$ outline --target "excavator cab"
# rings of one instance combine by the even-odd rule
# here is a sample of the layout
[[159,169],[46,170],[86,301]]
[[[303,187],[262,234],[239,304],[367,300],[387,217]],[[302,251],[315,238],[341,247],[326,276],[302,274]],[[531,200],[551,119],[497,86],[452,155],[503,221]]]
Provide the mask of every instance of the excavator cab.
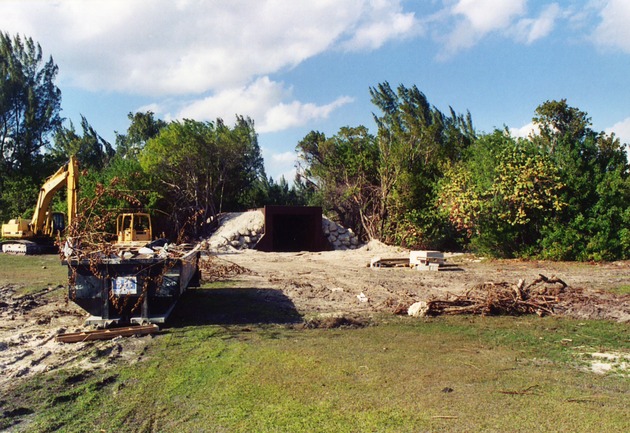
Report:
[[124,213],[117,216],[117,243],[124,245],[144,245],[152,240],[152,228],[150,215],[147,213]]
[[45,233],[53,237],[61,234],[65,231],[66,227],[66,217],[65,213],[61,212],[51,212],[47,217]]

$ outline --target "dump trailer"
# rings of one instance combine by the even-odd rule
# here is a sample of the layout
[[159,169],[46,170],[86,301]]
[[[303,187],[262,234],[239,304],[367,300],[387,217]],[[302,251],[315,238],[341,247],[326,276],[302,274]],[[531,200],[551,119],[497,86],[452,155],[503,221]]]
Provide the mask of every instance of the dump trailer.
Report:
[[[68,162],[47,179],[40,190],[32,219],[15,218],[2,225],[0,237],[7,239],[2,243],[2,252],[21,255],[55,252],[54,243],[55,237],[62,234],[66,227],[71,224],[76,215],[77,200],[76,196],[78,184],[78,164],[75,157],[71,156]],[[51,207],[52,201],[56,193],[65,186],[67,190],[67,216],[62,212],[52,212]]]
[[100,255],[81,258],[70,256],[62,262],[68,266],[69,283],[68,295],[71,300],[91,315],[85,322],[90,325],[107,326],[111,324],[150,323],[164,323],[174,308],[179,298],[190,285],[198,285],[199,277],[198,261],[200,253],[198,247],[183,246],[171,247],[167,245],[153,248],[149,245],[136,251],[120,249],[119,254],[106,257]]

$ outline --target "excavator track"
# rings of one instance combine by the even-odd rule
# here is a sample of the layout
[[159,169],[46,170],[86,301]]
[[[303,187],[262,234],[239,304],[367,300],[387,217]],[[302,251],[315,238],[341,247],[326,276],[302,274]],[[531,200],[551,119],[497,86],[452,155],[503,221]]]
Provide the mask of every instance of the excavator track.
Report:
[[44,254],[48,252],[54,252],[54,247],[52,246],[39,244],[35,242],[26,240],[13,240],[9,241],[1,242],[1,251],[6,254],[18,255],[20,256],[31,255]]

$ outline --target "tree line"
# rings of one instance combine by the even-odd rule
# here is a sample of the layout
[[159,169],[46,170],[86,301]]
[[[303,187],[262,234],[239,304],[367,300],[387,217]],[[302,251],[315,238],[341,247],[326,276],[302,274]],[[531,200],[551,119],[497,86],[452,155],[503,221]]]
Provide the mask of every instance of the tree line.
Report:
[[52,58],[44,60],[40,46],[31,39],[0,33],[0,221],[20,215],[29,216],[42,181],[73,154],[77,156],[83,170],[80,195],[89,200],[105,188],[112,190],[104,205],[111,208],[142,207],[164,217],[170,235],[201,236],[210,231],[217,213],[259,207],[266,204],[321,205],[327,215],[358,233],[365,240],[372,238],[411,248],[472,251],[502,257],[533,257],[557,260],[609,260],[630,258],[630,168],[624,147],[616,136],[593,130],[589,115],[563,101],[546,101],[537,108],[532,120],[540,132],[525,138],[513,138],[507,129],[483,133],[474,128],[471,113],[440,112],[416,86],[392,88],[387,81],[369,89],[375,111],[376,135],[363,125],[343,127],[332,137],[313,130],[297,143],[297,175],[291,186],[283,177],[277,182],[266,176],[253,119],[237,115],[232,126],[219,119],[209,123],[188,119],[166,123],[151,112],[128,114],[129,126],[125,133],[116,133],[114,145],[102,138],[83,116],[79,129],[61,117],[61,93],[54,83],[58,69]]
[[614,134],[594,131],[587,113],[568,105],[566,100],[544,102],[536,109],[533,122],[541,132],[525,138],[513,138],[507,129],[481,134],[474,129],[470,114],[443,113],[429,103],[426,97],[416,86],[393,88],[386,82],[370,89],[372,102],[381,111],[373,116],[379,129],[374,137],[365,127],[342,128],[332,138],[316,131],[309,133],[297,146],[301,164],[298,174],[309,189],[309,201],[320,204],[345,224],[358,230],[363,236],[413,248],[432,249],[466,249],[497,257],[530,257],[558,260],[610,260],[630,258],[630,168],[625,147]]

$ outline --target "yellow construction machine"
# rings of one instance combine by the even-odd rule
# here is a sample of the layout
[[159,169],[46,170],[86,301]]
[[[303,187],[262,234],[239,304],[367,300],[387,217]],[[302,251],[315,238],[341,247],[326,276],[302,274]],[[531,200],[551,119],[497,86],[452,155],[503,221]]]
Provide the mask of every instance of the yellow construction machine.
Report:
[[141,246],[145,245],[153,240],[151,218],[148,213],[123,213],[117,216],[116,230],[117,232],[117,245],[122,246]]
[[[8,240],[2,243],[2,252],[21,255],[38,254],[49,251],[53,253],[54,241],[55,237],[61,234],[72,222],[76,216],[77,208],[78,166],[75,156],[71,156],[69,161],[45,181],[40,190],[38,200],[31,220],[19,218],[11,219],[7,224],[2,224],[0,237]],[[66,185],[67,190],[67,216],[62,212],[52,212],[51,206],[54,195]]]
[[[41,188],[33,216],[31,220],[19,218],[13,219],[2,225],[0,237],[7,240],[0,242],[2,248],[1,252],[21,255],[39,254],[49,252],[55,252],[54,245],[55,238],[63,233],[66,227],[71,225],[77,214],[77,193],[79,173],[78,164],[75,156],[71,156],[69,161],[55,173],[49,177]],[[117,217],[117,245],[125,247],[134,247],[144,245],[152,241],[152,228],[150,215],[146,213],[123,213]],[[52,211],[51,206],[54,195],[65,186],[67,190],[67,214]]]

